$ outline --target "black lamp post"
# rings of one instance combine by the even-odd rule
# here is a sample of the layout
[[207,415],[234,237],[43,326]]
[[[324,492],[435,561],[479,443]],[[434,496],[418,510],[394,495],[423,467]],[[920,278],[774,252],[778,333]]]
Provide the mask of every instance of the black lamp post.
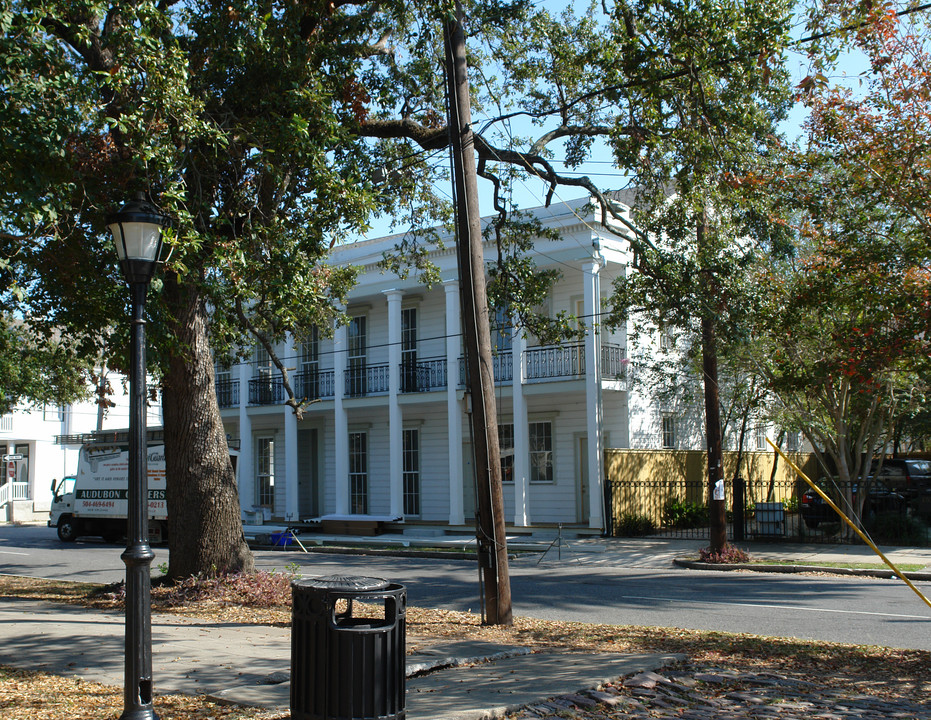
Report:
[[106,220],[112,234],[124,275],[132,293],[132,319],[130,349],[130,382],[128,523],[127,546],[121,557],[126,565],[126,598],[124,710],[120,720],[157,720],[153,705],[153,690],[151,664],[151,648],[150,565],[155,555],[148,542],[148,493],[146,427],[146,360],[144,308],[148,287],[160,255],[162,228],[168,224],[167,218],[140,193]]

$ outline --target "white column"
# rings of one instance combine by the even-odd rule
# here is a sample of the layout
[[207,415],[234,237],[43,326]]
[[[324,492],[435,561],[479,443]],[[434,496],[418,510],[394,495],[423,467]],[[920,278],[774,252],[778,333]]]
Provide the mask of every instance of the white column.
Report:
[[248,413],[249,384],[252,374],[252,367],[250,363],[239,363],[239,429],[240,449],[238,461],[238,483],[241,509],[251,512],[255,504],[255,470],[251,419]]
[[398,400],[400,388],[401,344],[401,307],[402,293],[397,290],[384,291],[388,302],[389,414],[389,484],[390,514],[395,517],[403,517],[403,460],[402,456],[403,430],[403,418]]
[[[514,526],[530,526],[529,493],[529,434],[527,406],[523,391],[525,376],[523,359],[526,352],[526,339],[523,332],[516,330],[512,341],[513,384],[512,396],[513,400],[514,454],[513,462],[514,480]],[[514,328],[518,328],[516,316],[513,321]]]
[[334,450],[336,514],[344,515],[349,513],[349,495],[348,420],[344,405],[348,344],[348,327],[341,324],[335,331],[334,346]]
[[586,400],[588,455],[589,504],[589,525],[593,528],[603,528],[603,432],[601,392],[600,281],[599,274],[603,261],[599,257],[583,264],[584,278],[584,311],[588,328],[585,339],[586,381]]
[[[297,418],[292,407],[285,405],[284,412],[285,442],[285,484],[286,496],[285,517],[288,522],[297,522],[299,518],[298,454],[298,437]],[[297,359],[300,355],[300,349],[298,344],[295,340],[291,349],[291,356]],[[291,377],[293,383],[294,378],[293,373]]]
[[461,352],[461,325],[460,320],[461,310],[459,298],[459,281],[456,279],[444,282],[446,302],[446,328],[447,398],[449,477],[449,525],[464,525],[464,514],[463,459],[462,455],[463,427],[462,411],[458,397],[459,359]]

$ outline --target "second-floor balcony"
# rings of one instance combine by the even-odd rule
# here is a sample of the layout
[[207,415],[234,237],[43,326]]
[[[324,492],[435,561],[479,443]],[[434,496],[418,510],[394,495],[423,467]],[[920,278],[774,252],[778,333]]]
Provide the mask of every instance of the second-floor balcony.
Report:
[[239,381],[226,378],[218,378],[215,382],[215,388],[217,400],[220,408],[238,407],[239,403]]
[[384,394],[389,391],[389,372],[390,366],[386,364],[376,364],[356,363],[349,366],[345,372],[345,395],[349,397]]
[[402,363],[400,367],[401,377],[401,392],[408,393],[421,392],[445,388],[447,384],[447,364],[445,358],[431,358],[429,359],[419,359],[415,361]]
[[[524,355],[525,382],[530,383],[584,378],[586,374],[585,346],[580,343],[528,348]],[[403,362],[398,367],[400,393],[419,393],[446,388],[449,381],[446,358],[427,358]],[[369,364],[357,361],[345,369],[344,397],[361,397],[387,394],[390,390],[391,365],[387,364]],[[296,397],[307,400],[333,398],[335,394],[336,374],[334,370],[314,370],[293,374],[291,378],[292,388]],[[281,377],[275,374],[263,373],[249,381],[249,405],[269,405],[284,403],[286,396]],[[623,380],[626,370],[626,360],[624,347],[604,343],[601,348],[601,376],[603,380]],[[239,382],[234,380],[217,380],[217,396],[221,407],[233,407],[239,404]],[[513,362],[509,352],[493,356],[495,383],[510,384],[513,378]],[[459,387],[465,386],[466,370],[465,357],[459,359]]]

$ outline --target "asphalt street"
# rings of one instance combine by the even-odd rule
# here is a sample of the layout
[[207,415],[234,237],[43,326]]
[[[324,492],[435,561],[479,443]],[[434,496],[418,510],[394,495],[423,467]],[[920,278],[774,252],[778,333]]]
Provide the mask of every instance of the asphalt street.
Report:
[[[511,565],[512,591],[515,614],[551,619],[708,630],[931,650],[931,610],[899,580],[851,577],[698,571],[673,567],[670,554],[659,544],[652,557],[631,558],[630,553],[564,553],[560,559],[551,553],[538,565],[539,555],[530,554],[514,560]],[[283,570],[295,566],[302,576],[345,574],[383,577],[406,584],[411,605],[480,611],[478,573],[473,561],[380,556],[258,551],[255,557],[260,568]],[[111,582],[123,579],[122,547],[91,540],[62,544],[50,528],[0,526],[0,572],[70,580]],[[167,559],[167,548],[157,548],[153,571]],[[926,595],[931,594],[931,583],[917,583]]]

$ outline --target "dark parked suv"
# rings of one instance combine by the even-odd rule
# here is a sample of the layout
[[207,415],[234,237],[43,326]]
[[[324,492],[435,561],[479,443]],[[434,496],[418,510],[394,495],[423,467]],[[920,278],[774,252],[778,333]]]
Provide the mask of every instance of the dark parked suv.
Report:
[[931,461],[922,459],[900,458],[885,459],[877,475],[875,469],[879,463],[874,460],[874,476],[888,488],[911,500],[919,496],[931,492]]
[[[903,495],[892,491],[882,483],[874,480],[871,484],[868,497],[863,505],[864,522],[869,523],[879,515],[890,514],[905,515],[907,502]],[[808,489],[802,496],[800,504],[800,513],[803,520],[809,528],[816,529],[821,523],[836,523],[841,521],[838,515],[814,490]],[[839,499],[840,492],[836,489],[825,485],[820,485],[829,497],[849,516],[849,511]],[[856,502],[857,489],[854,485],[852,502]]]

